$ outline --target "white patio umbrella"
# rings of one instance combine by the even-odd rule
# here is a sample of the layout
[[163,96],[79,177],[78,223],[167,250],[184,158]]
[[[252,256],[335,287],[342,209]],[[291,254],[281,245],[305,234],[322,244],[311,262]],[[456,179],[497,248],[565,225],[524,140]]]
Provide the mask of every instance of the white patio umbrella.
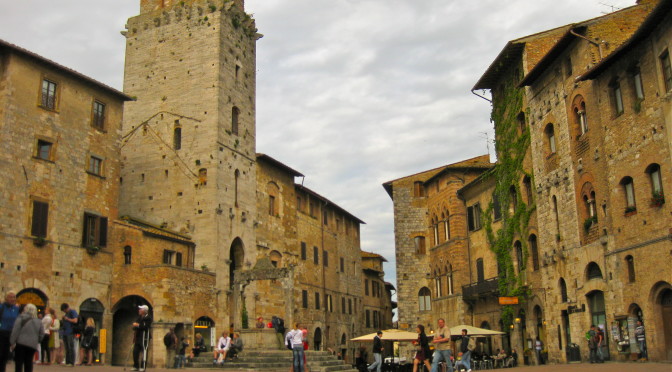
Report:
[[460,325],[454,326],[450,328],[451,336],[461,335],[462,330],[466,328],[468,336],[482,336],[503,335],[507,333],[498,331],[490,330],[473,326],[462,324],[464,325]]
[[[382,330],[383,334],[381,338],[382,341],[413,341],[418,339],[418,333],[412,332],[396,329],[390,329],[388,330]],[[376,335],[376,333],[372,333],[350,339],[351,341],[360,342],[364,342],[368,341],[371,342]]]

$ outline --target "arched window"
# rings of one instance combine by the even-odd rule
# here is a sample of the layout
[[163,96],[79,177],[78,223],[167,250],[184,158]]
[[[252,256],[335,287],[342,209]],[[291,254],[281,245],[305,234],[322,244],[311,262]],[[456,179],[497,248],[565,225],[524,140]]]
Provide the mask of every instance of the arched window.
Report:
[[493,220],[497,220],[501,219],[501,208],[499,199],[496,193],[494,191],[492,195],[493,209]]
[[511,185],[509,189],[509,193],[511,201],[511,206],[514,213],[517,210],[518,204],[517,194],[516,189],[514,185]]
[[636,64],[629,69],[629,73],[632,80],[636,100],[640,101],[644,99],[643,86],[640,65]]
[[132,262],[132,247],[130,246],[125,246],[124,249],[124,264],[126,265],[130,265]]
[[523,255],[522,244],[520,241],[516,241],[514,244],[515,251],[518,264],[518,271],[519,273],[523,271],[525,267],[525,264]]
[[634,183],[632,177],[626,176],[621,180],[620,184],[622,185],[625,197],[625,206],[626,204],[625,212],[632,212],[636,210],[636,206],[634,188]]
[[420,311],[427,311],[431,310],[431,293],[429,289],[425,287],[421,288],[418,294],[419,310]]
[[533,200],[533,196],[532,189],[531,180],[530,176],[526,175],[523,179],[523,184],[525,189],[527,201],[528,204],[531,204]]
[[582,187],[581,191],[582,197],[584,203],[585,211],[585,217],[590,219],[594,222],[597,222],[597,218],[595,196],[595,192],[593,187],[590,182],[586,182]]
[[181,128],[182,130],[179,120],[175,120],[174,130],[173,137],[173,146],[174,150],[180,150],[181,148],[182,137]]
[[614,111],[615,115],[617,116],[622,114],[624,110],[622,95],[622,92],[619,79],[616,76],[610,83],[609,85],[611,93]]
[[238,193],[239,179],[240,173],[238,169],[236,169],[234,173],[234,179],[235,177],[234,184],[234,203],[235,207],[238,207]]
[[442,277],[440,272],[439,271],[435,271],[434,275],[435,277],[436,297],[438,298],[442,297],[443,293],[442,292]]
[[565,278],[560,278],[559,283],[560,292],[561,296],[561,302],[568,302],[567,287],[566,283],[564,279]]
[[635,282],[635,274],[634,259],[632,255],[628,255],[625,259],[627,267],[628,273],[628,281],[631,283]]
[[554,128],[553,124],[549,123],[546,127],[544,131],[546,137],[548,149],[549,153],[552,154],[556,152],[556,144],[555,139]]
[[517,116],[516,119],[519,129],[519,133],[522,134],[525,132],[526,125],[525,114],[524,112],[520,112]]
[[438,220],[436,216],[435,215],[432,219],[432,226],[434,238],[434,245],[438,245],[439,243],[439,235],[438,224]]
[[579,137],[584,134],[588,131],[588,126],[586,114],[586,104],[581,95],[579,95],[574,98],[573,109],[575,122]]
[[484,282],[485,281],[484,274],[484,263],[482,258],[480,258],[476,260],[477,277],[477,281],[480,283]]
[[601,279],[603,278],[601,270],[599,266],[594,262],[590,262],[587,267],[586,274],[587,274],[587,278],[588,280],[595,279]]
[[539,256],[538,252],[537,239],[536,235],[532,234],[529,238],[529,245],[533,263],[533,268],[535,271],[539,269]]
[[560,232],[560,228],[559,213],[557,199],[555,195],[553,195],[552,198],[553,211],[555,216],[556,229],[556,233],[559,238]]
[[449,215],[447,211],[443,213],[443,223],[444,241],[446,241],[446,242],[450,240],[450,228]]
[[647,166],[646,172],[649,176],[651,186],[652,194],[652,204],[659,206],[665,202],[664,198],[664,194],[662,184],[662,178],[661,174],[660,165],[655,163]]
[[235,105],[232,109],[231,130],[232,134],[237,135],[239,134],[239,117],[240,111]]
[[452,265],[449,264],[447,268],[447,285],[448,295],[453,295],[454,292],[453,287],[453,278]]

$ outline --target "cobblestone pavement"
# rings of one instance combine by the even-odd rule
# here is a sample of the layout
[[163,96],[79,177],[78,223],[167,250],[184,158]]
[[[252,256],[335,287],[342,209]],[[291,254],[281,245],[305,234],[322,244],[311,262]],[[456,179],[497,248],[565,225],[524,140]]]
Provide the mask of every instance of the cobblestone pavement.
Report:
[[[563,364],[539,366],[525,366],[507,369],[498,369],[494,371],[509,372],[615,372],[672,372],[672,363],[612,363],[608,362],[601,364],[591,364],[587,363],[573,364]],[[79,372],[123,372],[125,367],[117,366],[105,366],[101,365],[91,366],[82,366],[70,367],[51,365],[47,366],[43,365],[34,365],[34,372],[64,372],[68,371]],[[175,370],[162,368],[149,368],[146,372],[170,372]],[[15,366],[11,363],[7,365],[7,372],[12,372]],[[190,368],[191,372],[196,372],[200,370],[212,370],[214,369]],[[246,370],[225,369],[226,372],[241,372]],[[131,372],[131,365],[126,368],[127,372]],[[288,367],[284,372],[290,372]]]

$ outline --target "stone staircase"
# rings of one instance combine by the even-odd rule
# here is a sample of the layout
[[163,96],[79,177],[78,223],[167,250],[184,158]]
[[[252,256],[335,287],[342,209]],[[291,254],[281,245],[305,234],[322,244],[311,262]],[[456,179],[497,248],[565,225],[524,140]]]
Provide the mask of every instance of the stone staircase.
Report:
[[[194,359],[186,366],[194,368],[202,368],[221,369],[225,371],[248,371],[289,372],[292,364],[292,352],[289,350],[266,350],[262,351],[254,350],[241,352],[238,357],[233,359],[229,359],[222,365],[214,365],[212,357],[206,357],[202,356]],[[312,372],[358,372],[351,365],[337,359],[337,357],[326,351],[310,351],[306,351],[307,371]]]

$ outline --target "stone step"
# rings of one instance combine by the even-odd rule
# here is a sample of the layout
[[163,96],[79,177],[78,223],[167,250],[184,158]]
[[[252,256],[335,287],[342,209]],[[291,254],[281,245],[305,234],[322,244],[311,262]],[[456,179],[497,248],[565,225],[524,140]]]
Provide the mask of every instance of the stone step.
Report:
[[[221,365],[214,365],[212,356],[201,356],[192,360],[186,367],[199,368],[222,369],[229,371],[237,371],[248,370],[269,372],[276,371],[281,371],[286,372],[290,369],[292,362],[292,354],[290,350],[249,350],[239,354],[237,358],[229,359]],[[351,365],[345,364],[331,353],[327,351],[306,351],[307,369],[311,372],[358,372]]]

